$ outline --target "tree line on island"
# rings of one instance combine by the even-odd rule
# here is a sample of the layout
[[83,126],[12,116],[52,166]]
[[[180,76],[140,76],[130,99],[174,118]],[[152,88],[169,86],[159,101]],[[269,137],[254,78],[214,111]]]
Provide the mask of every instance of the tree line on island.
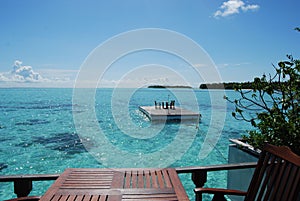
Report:
[[191,89],[193,87],[189,86],[185,86],[181,85],[183,86],[179,85],[174,86],[160,85],[151,85],[147,87],[150,88],[187,88]]
[[[246,89],[253,89],[253,82],[249,82],[232,82],[214,83],[206,83],[200,84],[199,88],[202,89],[220,89],[233,90],[237,88]],[[147,87],[150,88],[179,88],[188,89],[192,89],[192,87],[191,86],[187,86],[181,85],[176,86],[158,85],[151,85]],[[273,82],[272,85],[279,85],[279,83]]]
[[[228,90],[245,89],[254,89],[257,81],[255,79],[259,79],[260,78],[256,78],[251,82],[229,82],[217,83],[205,84],[201,84],[199,88],[202,89],[224,89]],[[286,83],[284,82],[273,81],[271,82],[267,82],[270,86],[271,84],[273,88],[278,89],[281,87],[279,86]]]
[[224,82],[222,83],[211,83],[201,84],[199,88],[202,89],[225,89],[232,90],[236,88],[238,86],[239,86],[244,89],[251,89],[253,88],[252,85],[253,82]]

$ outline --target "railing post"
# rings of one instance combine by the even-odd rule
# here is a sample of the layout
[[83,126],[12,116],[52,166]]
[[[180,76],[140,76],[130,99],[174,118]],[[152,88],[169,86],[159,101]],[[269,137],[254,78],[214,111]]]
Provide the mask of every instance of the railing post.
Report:
[[204,185],[207,181],[207,171],[203,170],[197,170],[199,171],[194,171],[192,174],[192,180],[196,187],[197,188],[203,187]]
[[[196,187],[196,188],[200,188],[204,186],[204,185],[207,181],[207,171],[203,170],[197,170],[192,173],[192,180]],[[197,194],[196,197],[196,201],[201,201],[202,199],[202,194]]]
[[31,180],[27,180],[23,179],[25,180],[15,180],[14,183],[14,192],[17,196],[18,197],[24,197],[28,196],[32,189],[32,182]]

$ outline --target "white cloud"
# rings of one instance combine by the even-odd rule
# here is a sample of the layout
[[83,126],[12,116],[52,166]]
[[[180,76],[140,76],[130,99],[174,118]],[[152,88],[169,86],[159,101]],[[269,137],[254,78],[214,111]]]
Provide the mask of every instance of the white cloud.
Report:
[[[196,87],[198,86],[198,81],[194,86],[189,82],[195,80],[189,76],[184,76],[181,71],[177,71],[166,66],[161,66],[154,64],[148,64],[150,65],[140,66],[131,70],[127,72],[123,75],[111,77],[111,76],[106,74],[99,80],[98,87],[103,88],[103,87],[124,88],[136,88],[145,87],[151,85],[184,85]],[[188,78],[187,80],[184,78]],[[81,86],[84,87],[86,86]]]
[[244,1],[240,0],[229,0],[225,2],[224,1],[220,8],[221,9],[217,10],[214,14],[214,17],[224,17],[235,14],[239,13],[240,11],[241,10],[245,12],[251,10],[255,10],[259,9],[259,5],[255,4],[246,4]]
[[[0,73],[0,87],[57,87],[73,87],[75,78],[78,71],[76,70],[72,70],[50,69],[44,69],[39,72],[34,71],[32,67],[28,66],[22,65],[22,61],[16,60],[13,66],[11,71],[7,72]],[[40,73],[42,72],[43,76]]]
[[21,61],[17,60],[14,62],[13,69],[9,72],[8,72],[0,74],[0,81],[4,81],[23,82],[37,82],[42,81],[45,79],[38,73],[33,71],[33,70],[31,66],[23,66]]
[[207,64],[197,63],[199,64],[193,64],[193,67],[198,68],[208,67],[207,66]]
[[135,88],[146,87],[150,85],[187,85],[187,83],[182,81],[181,82],[177,80],[174,81],[172,77],[170,82],[170,78],[166,77],[158,77],[154,78],[148,77],[144,77],[134,78],[130,77],[128,78],[117,80],[111,80],[103,79],[98,83],[98,87],[101,88]]
[[43,77],[45,77],[50,80],[55,81],[63,82],[64,81],[74,81],[76,78],[78,71],[79,70],[75,70],[57,69],[42,69],[41,68],[40,73],[42,73]]
[[244,11],[252,10],[256,10],[259,9],[259,5],[246,5],[248,6],[243,6],[242,9]]
[[242,62],[240,63],[228,63],[218,64],[217,66],[220,68],[228,68],[239,67],[243,67],[248,66],[252,63],[248,62]]

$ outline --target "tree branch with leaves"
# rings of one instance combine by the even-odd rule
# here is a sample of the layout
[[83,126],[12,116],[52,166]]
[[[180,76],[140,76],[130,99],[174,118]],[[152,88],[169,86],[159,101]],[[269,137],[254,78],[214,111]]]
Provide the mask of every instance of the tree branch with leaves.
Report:
[[[224,98],[235,105],[235,111],[231,112],[233,117],[239,120],[249,121],[254,128],[255,129],[248,132],[248,135],[244,135],[243,139],[256,148],[262,148],[263,144],[266,142],[276,145],[285,145],[290,147],[296,153],[300,154],[300,109],[299,105],[300,93],[300,60],[296,60],[289,54],[286,61],[282,61],[278,63],[277,67],[273,65],[275,69],[275,75],[267,77],[265,74],[260,78],[255,78],[252,84],[252,88],[248,90],[244,90],[241,85],[236,85],[235,90],[239,93],[240,98],[232,100],[228,97]],[[299,27],[297,30],[300,31]]]

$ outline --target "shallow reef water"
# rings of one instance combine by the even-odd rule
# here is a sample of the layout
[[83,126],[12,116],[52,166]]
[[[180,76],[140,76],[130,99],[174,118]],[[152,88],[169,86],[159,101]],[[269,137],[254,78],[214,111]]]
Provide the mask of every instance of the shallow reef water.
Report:
[[[229,139],[240,137],[250,127],[246,123],[237,121],[231,117],[231,113],[234,108],[226,103],[223,97],[224,93],[232,97],[236,96],[235,91],[214,91],[186,89],[117,89],[94,89],[95,96],[90,107],[84,98],[87,93],[83,93],[82,99],[78,101],[73,100],[73,89],[37,88],[21,89],[17,88],[2,89],[0,91],[0,123],[0,175],[29,174],[43,174],[60,173],[69,167],[84,167],[103,168],[144,166],[179,167],[227,163]],[[178,122],[154,124],[137,108],[142,105],[154,105],[154,101],[163,101],[168,100],[176,100],[176,107],[180,106],[195,111],[199,110],[202,116],[201,121],[197,123],[186,123]],[[208,186],[226,187],[226,173],[218,173],[218,175],[208,174]],[[8,199],[14,196],[12,183],[0,183],[0,200]],[[52,182],[34,182],[32,194],[42,195]],[[194,187],[188,174],[180,177],[192,200]],[[210,150],[204,157],[199,157],[199,152],[204,149]],[[189,100],[190,94],[197,98],[194,102]],[[221,121],[223,125],[221,129],[214,121]],[[132,160],[133,155],[138,157],[137,161]],[[116,153],[125,154],[117,158]],[[131,92],[130,96],[125,92]],[[212,99],[216,99],[213,103]]]

